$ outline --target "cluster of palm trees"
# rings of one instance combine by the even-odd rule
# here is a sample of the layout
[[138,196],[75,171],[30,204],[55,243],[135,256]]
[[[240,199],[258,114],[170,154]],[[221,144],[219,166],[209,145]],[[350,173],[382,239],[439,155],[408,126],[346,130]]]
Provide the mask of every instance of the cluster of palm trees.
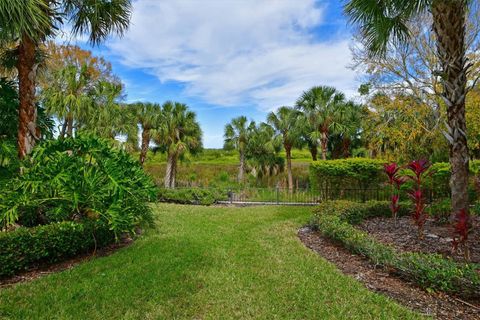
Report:
[[[103,41],[112,33],[121,34],[128,28],[131,14],[131,0],[118,0],[114,1],[104,0],[87,1],[69,0],[27,0],[23,1],[0,1],[0,46],[3,58],[7,57],[10,62],[4,65],[9,65],[15,69],[19,89],[18,128],[18,155],[21,160],[31,151],[39,137],[40,133],[37,127],[36,88],[38,66],[41,62],[41,46],[50,38],[54,37],[66,24],[72,27],[72,35],[87,35],[90,43],[97,44]],[[65,79],[71,77],[66,69]],[[65,130],[69,130],[68,123]]]
[[238,179],[242,183],[245,174],[247,161],[254,165],[260,163],[263,168],[270,167],[279,168],[281,163],[279,160],[278,153],[282,147],[285,151],[287,173],[289,190],[293,190],[292,163],[291,150],[297,148],[308,147],[312,156],[312,160],[316,160],[319,146],[321,151],[322,159],[327,159],[328,150],[335,150],[339,144],[341,149],[340,155],[345,157],[349,156],[351,142],[358,137],[361,126],[361,120],[365,110],[364,107],[346,99],[345,95],[333,87],[323,86],[316,86],[304,92],[296,102],[295,107],[281,107],[276,111],[268,114],[266,123],[262,123],[258,126],[252,121],[248,122],[246,117],[242,116],[234,119],[225,127],[225,147],[238,149],[240,161]]

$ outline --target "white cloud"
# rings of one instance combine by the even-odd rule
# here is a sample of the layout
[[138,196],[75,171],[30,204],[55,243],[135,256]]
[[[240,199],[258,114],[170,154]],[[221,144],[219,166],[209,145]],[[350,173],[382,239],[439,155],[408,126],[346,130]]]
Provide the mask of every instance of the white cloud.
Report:
[[112,41],[109,46],[125,65],[135,68],[143,68],[155,75],[163,82],[176,81],[185,84],[185,95],[200,98],[209,103],[227,106],[253,104],[266,111],[282,105],[292,104],[302,91],[313,85],[332,85],[351,94],[355,86],[354,73],[346,67],[351,58],[347,38],[336,41],[322,42],[312,36],[311,29],[324,22],[324,9],[312,0],[233,0],[229,1],[219,0],[137,0],[134,5],[131,28],[123,39]]

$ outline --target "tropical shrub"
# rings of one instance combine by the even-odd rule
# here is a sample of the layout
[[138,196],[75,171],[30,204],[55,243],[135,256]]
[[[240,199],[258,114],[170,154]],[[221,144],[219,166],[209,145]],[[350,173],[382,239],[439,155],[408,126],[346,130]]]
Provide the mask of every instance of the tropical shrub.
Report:
[[115,239],[114,234],[107,225],[99,221],[82,223],[67,221],[29,228],[22,227],[10,232],[0,232],[0,278],[12,275],[39,265],[48,264],[58,262],[67,258],[99,248],[114,242]]
[[134,232],[134,227],[142,223],[152,221],[151,209],[147,203],[155,197],[156,190],[152,181],[143,171],[138,163],[125,152],[110,145],[107,141],[91,136],[79,136],[81,137],[46,141],[36,147],[31,157],[23,162],[23,174],[11,179],[0,195],[0,224],[5,228],[17,223],[27,226],[70,220],[98,219],[106,224],[117,236],[123,232]]
[[385,181],[383,174],[383,166],[385,161],[376,159],[356,158],[348,158],[350,159],[326,160],[314,162],[310,166],[310,181],[312,188],[317,190],[346,187],[347,188],[355,188],[364,190],[373,187],[377,187],[379,183]]
[[220,200],[227,200],[228,197],[226,193],[216,189],[192,188],[179,188],[175,189],[167,188],[161,188],[158,193],[158,201],[163,202],[167,202],[185,204],[190,204],[211,205]]
[[[351,251],[366,257],[375,265],[384,267],[388,270],[405,278],[413,281],[423,288],[443,291],[456,294],[465,297],[480,297],[480,268],[479,264],[456,262],[450,259],[443,258],[441,255],[399,251],[389,245],[382,244],[367,233],[357,229],[354,225],[372,217],[390,215],[388,202],[375,202],[359,203],[344,201],[329,201],[321,204],[315,212],[310,224],[313,228],[318,230],[327,237],[339,242]],[[399,215],[405,215],[409,213],[405,206],[400,206]]]

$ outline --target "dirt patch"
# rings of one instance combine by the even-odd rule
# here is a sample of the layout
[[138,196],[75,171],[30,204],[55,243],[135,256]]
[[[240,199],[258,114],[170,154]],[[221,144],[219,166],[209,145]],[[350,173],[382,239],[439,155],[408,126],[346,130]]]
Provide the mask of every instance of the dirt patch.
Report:
[[[401,251],[406,251],[430,253],[438,253],[446,257],[451,257],[458,261],[464,261],[463,251],[459,250],[452,254],[453,227],[449,224],[445,225],[439,225],[432,220],[427,220],[425,225],[424,240],[419,240],[417,234],[417,228],[413,223],[411,217],[405,217],[399,218],[395,226],[394,219],[382,217],[376,217],[362,222],[357,228],[366,231],[377,240],[386,244],[391,244]],[[470,249],[470,256],[471,262],[480,263],[480,222],[479,217],[472,217],[473,229],[469,236],[468,244]]]
[[9,278],[0,279],[0,288],[7,287],[20,282],[24,282],[39,278],[50,274],[70,269],[81,263],[83,263],[89,260],[110,255],[119,249],[130,245],[134,241],[130,238],[124,238],[121,242],[113,244],[97,250],[95,252],[91,252],[79,255],[73,258],[58,263],[46,265],[39,265],[27,271],[11,277]]
[[351,253],[346,249],[308,228],[301,228],[298,233],[300,240],[308,247],[336,265],[341,271],[353,277],[364,284],[368,289],[385,295],[397,301],[401,304],[420,313],[440,319],[480,319],[480,301],[467,301],[441,293],[430,293],[423,290],[412,283],[408,282],[390,274],[382,268],[375,268],[369,261],[362,257]]

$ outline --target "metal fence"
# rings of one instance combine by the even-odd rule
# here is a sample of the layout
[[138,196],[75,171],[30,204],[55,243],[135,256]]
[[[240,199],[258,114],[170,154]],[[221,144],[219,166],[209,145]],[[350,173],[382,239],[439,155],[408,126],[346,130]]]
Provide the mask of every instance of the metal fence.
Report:
[[[315,205],[328,200],[347,200],[361,202],[374,200],[381,201],[389,201],[391,196],[390,190],[381,188],[369,189],[347,188],[332,188],[319,190],[305,189],[298,189],[290,191],[289,189],[281,188],[245,188],[240,190],[236,189],[227,189],[220,192],[224,195],[223,199],[216,202],[225,204],[229,203],[234,204],[271,204],[294,205]],[[425,202],[429,203],[449,196],[434,190],[424,190]],[[406,200],[408,196],[405,191],[401,198]]]

